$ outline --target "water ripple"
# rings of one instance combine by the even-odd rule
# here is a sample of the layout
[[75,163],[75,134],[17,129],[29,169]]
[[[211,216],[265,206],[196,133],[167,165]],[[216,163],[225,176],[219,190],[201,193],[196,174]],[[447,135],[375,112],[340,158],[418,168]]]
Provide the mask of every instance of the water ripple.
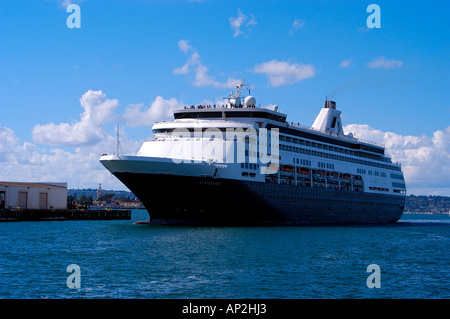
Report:
[[[0,298],[187,298],[421,298],[450,298],[449,239],[450,218],[446,216],[407,214],[395,225],[383,226],[297,227],[220,227],[169,227],[133,224],[134,221],[146,219],[144,211],[133,211],[133,221],[80,221],[0,223]],[[78,264],[81,270],[81,289],[67,288],[67,267],[71,264]],[[381,270],[381,288],[368,288],[366,282],[369,274],[366,267],[371,264],[378,264]]]

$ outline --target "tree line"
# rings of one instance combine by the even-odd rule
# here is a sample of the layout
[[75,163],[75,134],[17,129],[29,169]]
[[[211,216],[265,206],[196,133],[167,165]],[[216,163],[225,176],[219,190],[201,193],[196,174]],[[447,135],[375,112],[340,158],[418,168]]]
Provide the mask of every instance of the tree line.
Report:
[[417,196],[413,195],[406,196],[405,212],[415,212],[422,213],[426,212],[437,213],[450,213],[450,197],[446,196],[427,196],[421,195]]

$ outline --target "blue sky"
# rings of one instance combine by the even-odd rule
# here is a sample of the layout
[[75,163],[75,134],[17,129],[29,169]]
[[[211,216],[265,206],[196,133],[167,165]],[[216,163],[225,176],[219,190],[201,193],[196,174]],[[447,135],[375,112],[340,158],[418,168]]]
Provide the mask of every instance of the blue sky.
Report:
[[[409,193],[450,195],[450,42],[449,2],[445,1],[215,1],[90,0],[78,1],[59,0],[10,1],[0,0],[0,160],[7,171],[0,172],[0,180],[68,181],[69,188],[96,187],[100,182],[106,188],[124,188],[98,162],[99,154],[114,151],[115,126],[121,122],[124,149],[133,153],[150,134],[151,122],[170,118],[170,110],[178,106],[218,100],[229,93],[228,83],[243,78],[253,86],[252,93],[262,106],[277,104],[290,120],[311,126],[327,95],[335,100],[343,115],[343,123],[358,136],[385,144],[390,155],[403,164]],[[66,6],[71,3],[79,4],[81,11],[81,28],[68,28]],[[366,21],[370,14],[365,10],[371,2],[380,6],[381,28],[368,29]]]

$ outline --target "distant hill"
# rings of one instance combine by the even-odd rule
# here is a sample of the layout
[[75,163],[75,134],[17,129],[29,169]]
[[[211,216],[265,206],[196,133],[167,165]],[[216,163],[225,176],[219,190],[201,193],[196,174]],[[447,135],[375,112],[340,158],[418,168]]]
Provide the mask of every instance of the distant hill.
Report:
[[426,212],[437,213],[450,213],[450,197],[446,196],[427,196],[421,195],[417,196],[413,195],[406,196],[405,212],[413,212],[422,213]]

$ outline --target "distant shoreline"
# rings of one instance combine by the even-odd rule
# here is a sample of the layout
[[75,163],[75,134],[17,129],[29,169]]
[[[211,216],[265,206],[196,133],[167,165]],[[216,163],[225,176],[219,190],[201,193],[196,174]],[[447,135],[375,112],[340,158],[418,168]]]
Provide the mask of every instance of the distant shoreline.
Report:
[[450,212],[404,212],[404,214],[423,214],[436,215],[434,214],[439,215],[450,215]]
[[124,205],[104,206],[90,205],[88,209],[89,210],[108,210],[127,209],[141,209],[146,210],[144,209],[146,208],[141,205],[137,206],[131,205]]

